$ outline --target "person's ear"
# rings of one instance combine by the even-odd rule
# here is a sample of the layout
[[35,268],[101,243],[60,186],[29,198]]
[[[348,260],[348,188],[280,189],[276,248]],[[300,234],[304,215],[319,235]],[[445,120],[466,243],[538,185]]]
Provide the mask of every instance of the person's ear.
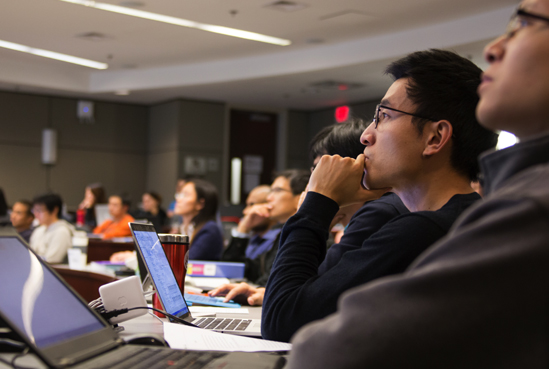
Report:
[[426,141],[425,148],[423,152],[423,156],[430,156],[439,153],[442,149],[448,145],[452,137],[453,133],[453,128],[450,122],[446,120],[442,120],[433,122],[426,125],[424,129],[424,133]]

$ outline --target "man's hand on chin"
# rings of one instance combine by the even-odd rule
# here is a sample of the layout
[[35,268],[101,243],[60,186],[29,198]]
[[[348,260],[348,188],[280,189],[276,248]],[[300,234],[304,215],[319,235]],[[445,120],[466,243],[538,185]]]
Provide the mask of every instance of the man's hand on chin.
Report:
[[385,193],[392,189],[388,188],[373,190],[367,190],[362,187],[362,179],[364,171],[364,155],[360,154],[356,159],[350,158],[343,158],[338,155],[331,156],[327,155],[323,156],[317,165],[311,176],[308,187],[309,191],[316,192],[328,197],[337,202],[340,207],[356,203],[362,203],[376,199],[380,197]]

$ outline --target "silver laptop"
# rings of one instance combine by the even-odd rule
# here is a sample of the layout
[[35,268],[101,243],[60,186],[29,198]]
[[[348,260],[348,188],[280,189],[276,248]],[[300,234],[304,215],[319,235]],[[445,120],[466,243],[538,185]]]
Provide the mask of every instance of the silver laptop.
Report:
[[[193,318],[189,310],[183,294],[180,289],[155,229],[153,225],[129,223],[136,245],[136,247],[151,278],[163,307],[166,312],[199,327],[216,331],[232,334],[261,337],[261,319],[203,318]],[[229,307],[226,313],[230,313]]]
[[0,277],[3,282],[0,285],[0,320],[20,337],[35,355],[51,368],[69,368],[83,369],[100,368],[145,367],[152,368],[154,364],[162,368],[173,368],[180,364],[185,368],[279,368],[285,363],[281,356],[262,353],[230,353],[210,351],[187,351],[155,346],[127,345],[117,334],[106,321],[88,307],[85,301],[81,298],[43,261],[26,244],[12,229],[0,228]]

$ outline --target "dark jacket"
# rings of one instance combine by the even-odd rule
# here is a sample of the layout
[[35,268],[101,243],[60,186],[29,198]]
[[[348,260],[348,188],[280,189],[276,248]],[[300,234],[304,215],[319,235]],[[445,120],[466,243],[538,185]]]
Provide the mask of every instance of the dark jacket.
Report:
[[216,261],[220,260],[221,255],[223,248],[223,237],[220,228],[215,221],[207,221],[193,238],[189,251],[189,260],[207,260]]
[[414,262],[405,274],[385,278],[349,291],[340,299],[337,313],[324,320],[310,324],[295,335],[288,369],[327,368],[454,368],[485,369],[548,368],[549,329],[548,325],[549,293],[549,135],[520,143],[512,147],[482,157],[481,166],[484,176],[485,199],[468,209],[445,238],[432,247]]
[[343,292],[367,282],[385,276],[403,272],[419,254],[446,234],[459,215],[474,202],[480,199],[479,194],[455,195],[439,210],[412,212],[398,216],[387,223],[365,240],[361,239],[354,240],[361,248],[345,252],[338,263],[324,273],[319,275],[318,269],[325,256],[325,243],[330,222],[338,210],[338,205],[332,200],[315,192],[309,192],[299,211],[288,220],[281,234],[280,247],[267,285],[263,303],[262,318],[262,336],[267,339],[282,341],[289,341],[292,335],[305,324],[325,317],[337,311],[337,300]]

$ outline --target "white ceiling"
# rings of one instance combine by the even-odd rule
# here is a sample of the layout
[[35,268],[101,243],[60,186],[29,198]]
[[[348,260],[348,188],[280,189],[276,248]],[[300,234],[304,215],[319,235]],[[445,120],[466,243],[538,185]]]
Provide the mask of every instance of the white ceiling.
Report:
[[[261,106],[276,108],[314,109],[377,98],[382,96],[390,81],[382,75],[383,67],[390,61],[412,51],[435,47],[453,49],[483,67],[482,49],[485,44],[504,30],[506,22],[518,0],[297,0],[308,7],[292,12],[284,12],[265,7],[275,0],[138,0],[142,5],[138,9],[186,19],[256,32],[292,40],[291,46],[277,46],[116,14],[56,0],[5,0],[0,3],[0,39],[107,63],[110,68],[100,71],[0,48],[0,89],[136,103],[151,104],[177,98],[216,100],[234,105]],[[358,88],[345,91],[314,88],[313,83],[332,81],[361,84]],[[90,32],[102,33],[107,37],[100,41],[90,41],[76,36]],[[116,90],[130,90],[129,96],[115,96]],[[101,0],[116,5],[124,5],[123,0]]]

